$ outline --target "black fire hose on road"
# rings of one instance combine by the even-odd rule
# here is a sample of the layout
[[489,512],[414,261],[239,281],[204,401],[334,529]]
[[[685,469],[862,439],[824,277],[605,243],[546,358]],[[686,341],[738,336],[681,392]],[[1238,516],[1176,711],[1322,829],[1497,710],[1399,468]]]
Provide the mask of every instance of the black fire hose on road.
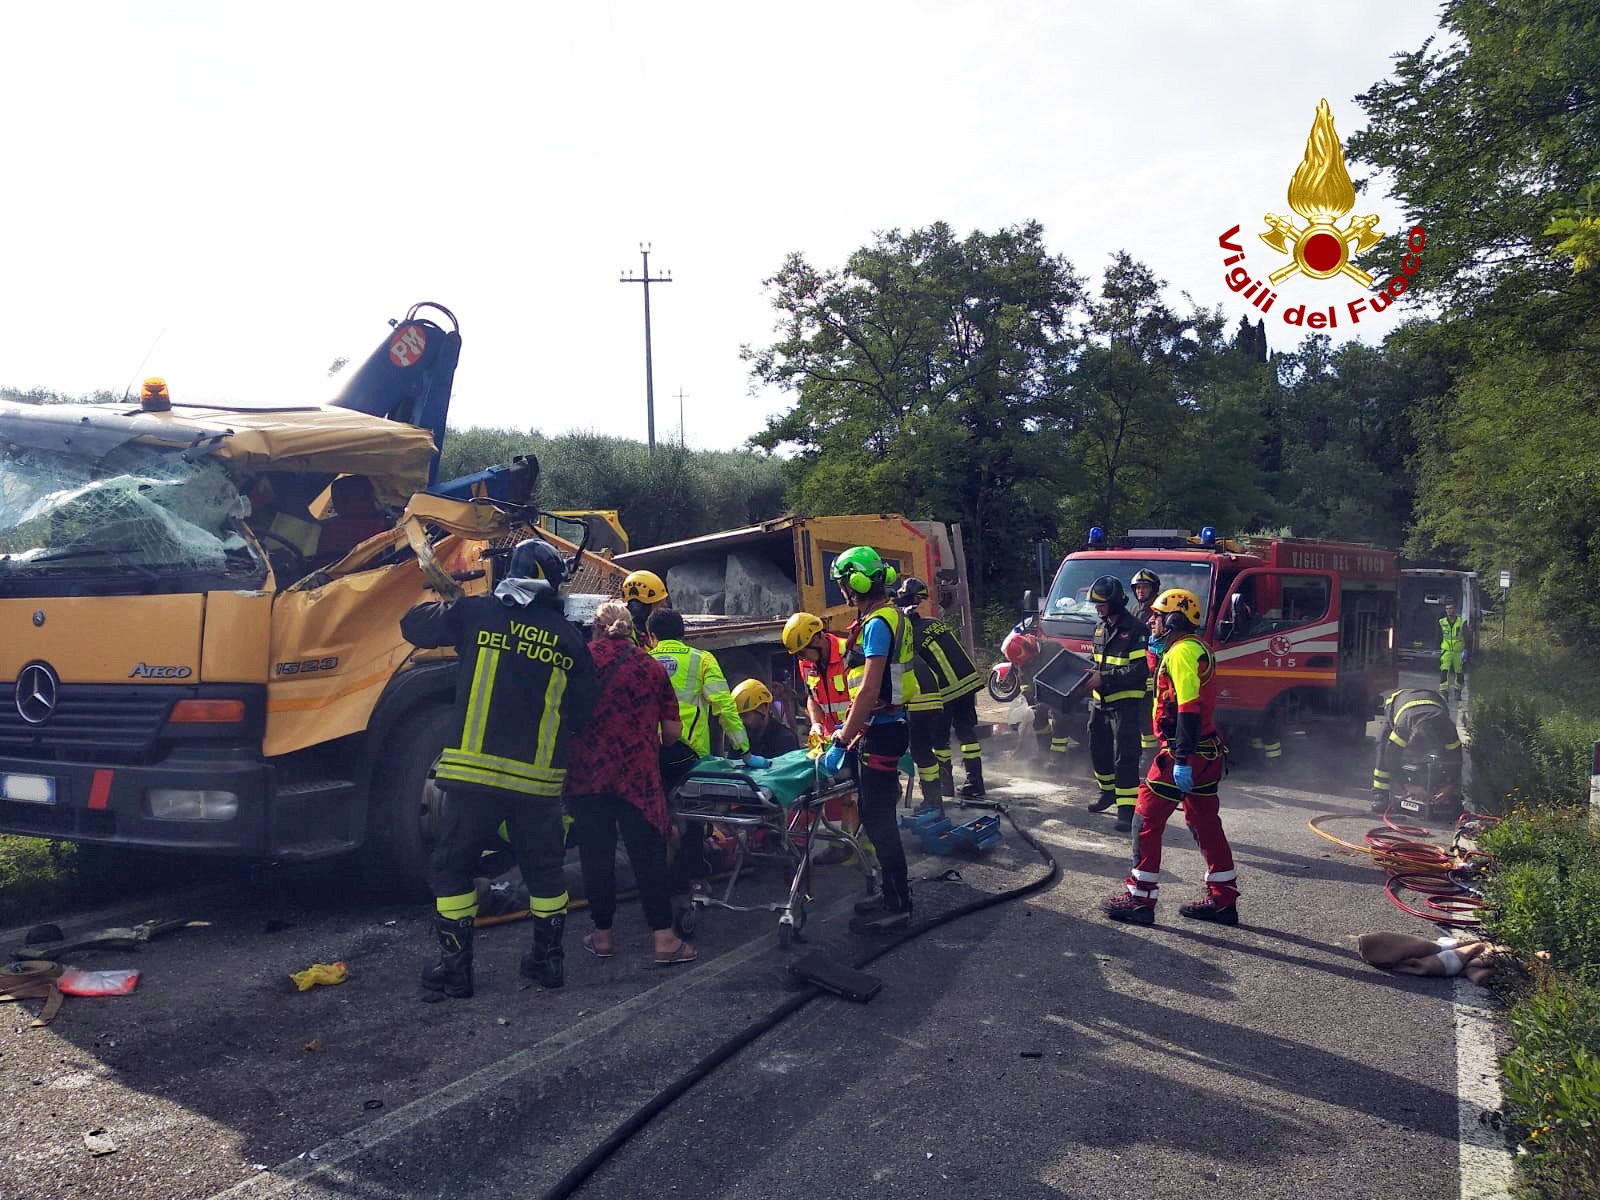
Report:
[[[545,1193],[546,1200],[563,1200],[583,1186],[590,1176],[647,1124],[726,1061],[820,996],[828,993],[814,985],[809,985],[720,1045],[640,1107]],[[1005,902],[1021,898],[1047,888],[1060,877],[1060,867],[1053,855],[1010,815],[1008,808],[996,802],[973,807],[991,807],[1003,816],[1020,837],[1041,856],[1048,866],[1048,872],[1036,881],[962,904],[861,955],[851,965],[858,970],[905,944],[945,924]]]

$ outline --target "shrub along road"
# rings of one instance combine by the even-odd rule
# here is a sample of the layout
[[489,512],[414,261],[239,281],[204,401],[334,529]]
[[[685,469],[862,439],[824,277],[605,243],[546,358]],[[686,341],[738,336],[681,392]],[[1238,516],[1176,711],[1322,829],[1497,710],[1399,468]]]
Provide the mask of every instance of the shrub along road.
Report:
[[[1367,752],[1322,765],[1291,748],[1283,776],[1242,769],[1225,783],[1225,819],[1240,866],[1243,925],[1220,929],[1181,920],[1175,906],[1198,890],[1204,866],[1179,822],[1168,838],[1161,918],[1153,929],[1112,925],[1094,910],[1126,870],[1126,840],[1084,807],[1086,788],[1056,785],[997,755],[998,790],[1064,868],[1056,887],[937,928],[876,962],[884,990],[867,1006],[823,996],[720,1068],[631,1141],[592,1178],[585,1194],[756,1197],[832,1194],[1130,1197],[1458,1195],[1456,1070],[1450,981],[1391,977],[1361,964],[1353,940],[1372,929],[1427,931],[1384,901],[1379,871],[1317,839],[1304,824],[1316,812],[1364,806]],[[664,972],[645,968],[647,936],[632,905],[619,916],[619,957],[597,961],[577,948],[583,915],[569,935],[569,987],[555,994],[521,988],[515,970],[528,930],[514,923],[483,935],[479,995],[469,1002],[417,1004],[412,979],[428,953],[427,915],[417,907],[374,907],[342,894],[324,873],[221,894],[183,915],[212,921],[127,954],[97,954],[84,965],[142,967],[140,988],[126,999],[70,999],[50,1029],[29,1030],[18,1007],[0,1033],[10,1106],[0,1143],[0,1196],[239,1197],[531,1196],[541,1194],[633,1111],[725,1039],[793,995],[768,915],[708,914],[697,939],[704,961]],[[914,860],[914,880],[957,866],[961,881],[916,883],[919,918],[1041,876],[1043,862],[1013,832],[985,861]],[[842,918],[858,884],[848,867],[821,869],[811,944],[860,953]],[[347,961],[350,982],[297,994],[285,976],[315,961]],[[94,1157],[83,1134],[102,1128],[119,1149]]]

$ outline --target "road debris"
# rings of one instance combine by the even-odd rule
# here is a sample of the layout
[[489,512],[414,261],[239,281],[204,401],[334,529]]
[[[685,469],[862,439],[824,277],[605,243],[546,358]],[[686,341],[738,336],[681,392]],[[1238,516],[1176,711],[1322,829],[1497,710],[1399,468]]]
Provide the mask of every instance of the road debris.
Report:
[[344,983],[348,977],[348,968],[343,961],[330,964],[316,963],[302,971],[290,973],[289,977],[295,984],[299,991],[304,992],[317,985],[335,985]]
[[87,1132],[83,1136],[84,1144],[91,1156],[98,1157],[114,1153],[119,1149],[117,1144],[104,1128],[97,1128]]

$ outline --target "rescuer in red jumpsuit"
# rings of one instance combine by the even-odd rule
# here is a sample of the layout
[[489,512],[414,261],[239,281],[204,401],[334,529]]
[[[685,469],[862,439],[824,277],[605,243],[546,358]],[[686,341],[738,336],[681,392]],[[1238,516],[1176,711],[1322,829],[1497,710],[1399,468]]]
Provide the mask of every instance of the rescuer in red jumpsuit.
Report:
[[1224,747],[1213,721],[1216,688],[1214,659],[1198,635],[1203,615],[1197,596],[1183,589],[1168,589],[1152,603],[1150,648],[1160,657],[1156,674],[1154,727],[1161,747],[1139,792],[1134,819],[1135,862],[1122,891],[1102,903],[1102,911],[1111,919],[1149,925],[1154,921],[1163,833],[1169,818],[1180,806],[1207,865],[1205,896],[1178,909],[1187,918],[1237,925],[1237,874],[1219,813],[1218,785],[1224,771]]

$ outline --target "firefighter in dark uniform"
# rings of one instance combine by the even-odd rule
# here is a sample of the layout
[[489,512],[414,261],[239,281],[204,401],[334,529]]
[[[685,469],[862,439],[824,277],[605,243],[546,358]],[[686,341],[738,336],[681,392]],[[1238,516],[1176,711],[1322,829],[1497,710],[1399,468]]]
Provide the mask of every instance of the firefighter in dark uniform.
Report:
[[1100,813],[1113,805],[1117,807],[1116,831],[1129,832],[1139,793],[1140,726],[1149,720],[1148,691],[1147,632],[1128,611],[1126,594],[1120,580],[1110,575],[1097,578],[1087,594],[1101,618],[1093,637],[1090,720],[1088,730],[1092,762],[1100,794],[1089,810]]
[[543,987],[560,987],[564,981],[562,935],[568,900],[563,871],[563,791],[569,740],[587,724],[597,697],[596,669],[581,635],[564,617],[558,592],[566,566],[553,546],[537,538],[519,542],[494,593],[418,605],[401,618],[401,634],[416,647],[456,646],[460,658],[455,705],[462,725],[459,740],[442,751],[434,776],[444,795],[433,863],[440,960],[421,974],[424,1001],[472,996],[473,931],[478,899],[473,876],[483,848],[493,842],[502,823],[529,890],[534,929],[532,950],[521,960],[521,973]]
[[1450,781],[1459,786],[1462,760],[1462,741],[1441,692],[1422,689],[1402,689],[1385,696],[1382,711],[1384,724],[1378,735],[1378,749],[1373,774],[1371,811],[1382,814],[1388,810],[1392,796],[1391,766],[1399,764],[1410,754],[1438,752]]
[[[1152,613],[1151,605],[1161,590],[1161,579],[1155,572],[1147,568],[1142,568],[1134,574],[1130,582],[1134,599],[1133,616],[1141,628],[1148,630]],[[1142,720],[1140,726],[1141,750],[1141,767],[1145,768],[1159,746],[1151,722]],[[1155,663],[1152,655],[1147,653],[1148,670],[1146,692],[1146,707],[1153,711],[1154,701]]]
[[903,581],[896,602],[911,620],[918,655],[931,666],[940,690],[947,725],[936,745],[942,791],[947,796],[956,796],[949,739],[951,728],[960,739],[965,778],[958,795],[971,800],[986,797],[975,699],[984,682],[984,674],[978,670],[960,639],[958,630],[946,620],[920,616],[919,606],[930,595],[926,583],[914,577]]

